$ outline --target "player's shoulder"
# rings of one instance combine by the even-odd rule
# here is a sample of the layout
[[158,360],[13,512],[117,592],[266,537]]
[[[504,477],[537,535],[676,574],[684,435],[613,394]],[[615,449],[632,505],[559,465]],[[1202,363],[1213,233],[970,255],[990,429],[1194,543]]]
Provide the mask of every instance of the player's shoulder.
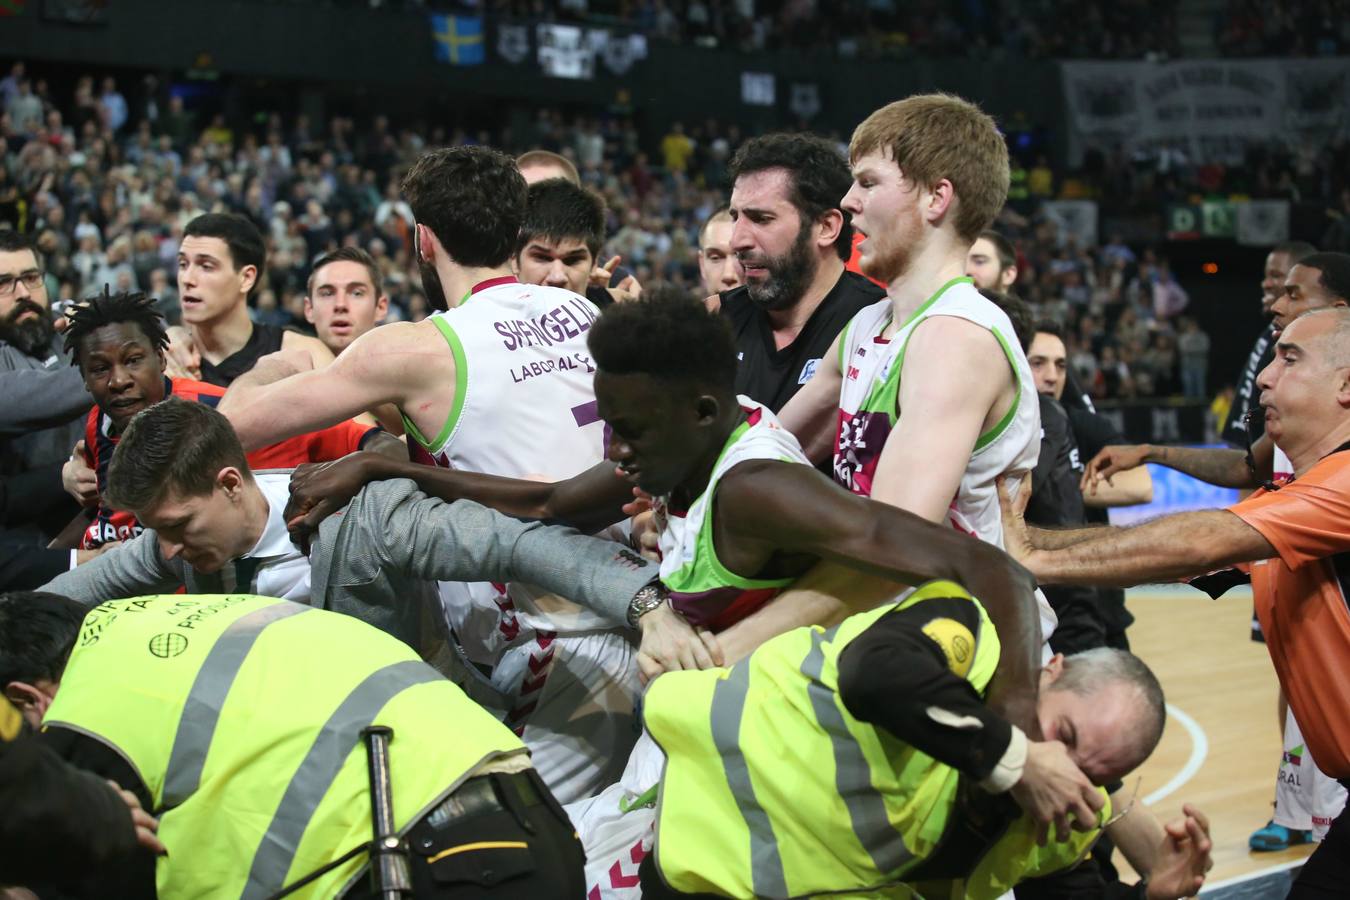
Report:
[[[504,303],[523,304],[533,309],[549,310],[566,305],[580,306],[588,309],[595,315],[599,315],[599,309],[596,304],[585,296],[573,292],[565,288],[519,282],[514,282],[496,287],[484,295],[486,299]],[[460,308],[471,308],[471,304]]]

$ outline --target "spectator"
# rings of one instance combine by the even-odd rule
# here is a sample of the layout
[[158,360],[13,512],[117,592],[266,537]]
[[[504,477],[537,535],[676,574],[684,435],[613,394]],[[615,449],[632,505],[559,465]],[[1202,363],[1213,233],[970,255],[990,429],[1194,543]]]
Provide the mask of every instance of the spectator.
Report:
[[1183,394],[1189,399],[1203,399],[1207,397],[1206,382],[1211,344],[1210,336],[1201,330],[1197,321],[1190,317],[1181,317],[1181,332],[1176,341],[1180,359],[1180,371]]
[[103,80],[99,103],[102,109],[108,129],[115,133],[121,130],[127,121],[129,113],[127,102],[121,93],[117,91],[115,79],[110,76]]

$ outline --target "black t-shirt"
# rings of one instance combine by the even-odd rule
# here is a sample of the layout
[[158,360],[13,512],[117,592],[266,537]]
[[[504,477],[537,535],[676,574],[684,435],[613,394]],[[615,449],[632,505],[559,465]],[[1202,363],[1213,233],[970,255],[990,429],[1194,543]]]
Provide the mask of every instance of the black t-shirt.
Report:
[[1062,406],[1052,398],[1039,394],[1042,435],[1039,458],[1032,475],[1032,495],[1025,512],[1026,522],[1044,528],[1080,527],[1085,524],[1083,497],[1079,485],[1083,467],[1068,416]]
[[[1230,445],[1239,449],[1247,449],[1248,434],[1244,419],[1249,410],[1258,409],[1259,392],[1256,386],[1256,377],[1272,362],[1276,343],[1274,324],[1265,329],[1257,339],[1238,378],[1232,406],[1221,432],[1221,439]],[[1264,433],[1265,424],[1263,416],[1254,416],[1251,425],[1250,441],[1254,441]]]
[[745,286],[721,293],[721,312],[730,320],[735,335],[739,357],[736,390],[778,412],[810,377],[836,337],[860,310],[883,299],[886,293],[863,276],[846,270],[808,320],[795,340],[780,350],[775,346],[772,324],[767,314],[750,300]]
[[[1126,439],[1107,418],[1099,414],[1082,409],[1070,407],[1066,409],[1074,437],[1078,445],[1081,461],[1089,461],[1106,446],[1126,443]],[[1101,616],[1108,626],[1107,644],[1122,649],[1128,649],[1124,644],[1124,631],[1135,620],[1126,608],[1123,589],[1103,587],[1096,589],[1101,601]],[[1089,524],[1109,524],[1108,509],[1085,506],[1084,513]]]
[[260,357],[281,350],[285,329],[275,326],[255,322],[250,337],[243,347],[217,364],[213,364],[203,358],[201,362],[202,380],[226,388],[237,378],[254,367]]

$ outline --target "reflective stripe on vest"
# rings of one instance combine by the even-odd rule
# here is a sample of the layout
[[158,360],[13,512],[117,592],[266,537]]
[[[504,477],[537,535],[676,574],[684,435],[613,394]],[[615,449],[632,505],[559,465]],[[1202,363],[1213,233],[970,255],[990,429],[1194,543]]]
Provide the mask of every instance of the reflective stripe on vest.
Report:
[[[409,687],[443,679],[439,674],[421,661],[404,661],[387,666],[368,676],[341,704],[324,725],[290,782],[253,860],[242,900],[269,897],[275,890],[275,885],[284,883],[296,850],[318,806],[337,777],[347,758],[360,742],[360,731],[370,725],[390,700]],[[351,848],[333,848],[343,852]]]
[[221,710],[242,664],[263,629],[274,622],[310,611],[310,607],[291,604],[278,604],[253,611],[230,625],[210,650],[198,673],[185,703],[166,770],[160,814],[181,804],[197,790],[208,750],[212,743]]
[[853,831],[879,871],[884,873],[897,870],[914,859],[902,836],[890,822],[882,797],[872,787],[870,767],[834,700],[835,694],[820,681],[824,665],[823,642],[825,638],[834,639],[838,626],[823,634],[817,631],[811,632],[812,646],[800,669],[809,680],[807,692],[816,716],[816,724],[830,737],[836,766],[836,786],[849,811]]
[[[805,628],[776,637],[731,669],[669,673],[652,684],[644,707],[650,733],[669,755],[658,813],[656,861],[663,878],[677,891],[784,898],[834,891],[901,891],[898,882],[942,835],[956,789],[957,773],[881,731],[851,718],[836,694],[837,659],[849,642],[892,609],[939,597],[969,597],[956,585],[940,582],[928,584],[903,600],[850,618],[832,629]],[[984,690],[998,659],[998,636],[982,625],[976,632],[973,664],[966,676],[976,690]],[[828,754],[834,770],[811,764]]]
[[[403,833],[485,761],[525,749],[509,730],[423,662],[405,644],[352,617],[269,598],[242,595],[200,596],[171,595],[108,602],[87,614],[46,724],[78,730],[123,756],[144,783],[161,815],[159,835],[171,852],[156,864],[159,896],[205,899],[269,896],[369,839],[368,780],[359,731],[375,722],[395,730],[390,749],[397,826]],[[323,875],[294,895],[299,899],[336,897],[358,874],[365,861],[357,857]]]

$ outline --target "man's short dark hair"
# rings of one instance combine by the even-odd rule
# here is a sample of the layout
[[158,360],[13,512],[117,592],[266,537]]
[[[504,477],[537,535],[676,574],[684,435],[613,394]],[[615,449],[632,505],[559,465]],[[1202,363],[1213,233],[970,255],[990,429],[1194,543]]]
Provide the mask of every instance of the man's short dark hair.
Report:
[[469,267],[497,267],[507,263],[515,251],[526,208],[526,184],[511,157],[481,145],[433,150],[423,155],[404,177],[401,188],[418,222],[427,226],[457,265]]
[[70,308],[66,314],[69,324],[64,334],[64,345],[73,365],[82,366],[83,340],[100,328],[110,325],[128,323],[138,326],[156,352],[164,353],[169,343],[164,320],[154,306],[154,300],[142,292],[121,292],[112,294],[105,285],[104,292]]
[[1295,264],[1321,271],[1318,284],[1336,298],[1350,303],[1350,254],[1335,252],[1318,252],[1302,257]]
[[1300,263],[1305,258],[1318,252],[1314,245],[1304,241],[1287,241],[1277,244],[1272,248],[1271,253],[1283,253],[1290,257],[1291,265]]
[[251,474],[244,451],[229,421],[218,411],[204,404],[171,397],[135,415],[127,426],[109,464],[107,504],[113,508],[137,512],[151,508],[163,499],[169,490],[186,497],[207,495],[213,491],[219,471],[232,465],[249,478]]
[[1016,265],[1017,261],[1016,251],[1010,241],[998,232],[988,229],[981,232],[977,239],[985,239],[993,245],[999,258],[999,271],[1003,272]]
[[597,257],[604,239],[606,214],[604,201],[591,191],[563,179],[554,178],[535,183],[528,188],[526,212],[520,232],[518,253],[537,237],[555,243],[567,240],[583,240],[593,258]]
[[734,393],[737,353],[733,335],[725,319],[709,312],[700,300],[680,288],[665,284],[645,292],[641,302],[613,304],[606,309],[591,328],[587,343],[598,369],[613,375],[645,374],[655,378],[691,382],[712,387],[724,393]]
[[8,592],[0,595],[0,689],[15,681],[32,684],[40,680],[59,682],[89,609],[66,596],[43,592]]
[[1053,320],[1047,320],[1043,319],[1036,322],[1033,335],[1043,333],[1056,337],[1063,341],[1065,341],[1064,330],[1060,324]]
[[369,275],[376,300],[384,294],[382,277],[377,263],[367,251],[358,247],[345,246],[321,255],[314,261],[307,283],[306,290],[307,296],[312,296],[316,277],[320,269],[332,263],[343,261],[355,262],[365,267]]
[[230,213],[207,213],[194,218],[184,227],[183,237],[201,237],[221,239],[227,246],[234,269],[238,271],[247,266],[254,266],[258,272],[250,296],[260,288],[266,262],[266,249],[262,234],[251,220],[241,215]]
[[847,161],[832,143],[818,135],[778,133],[752,138],[739,148],[730,161],[729,172],[733,182],[741,176],[777,168],[785,169],[789,175],[789,198],[805,224],[816,221],[829,210],[841,210],[843,223],[834,247],[842,261],[851,257],[853,228],[850,215],[840,208],[841,200],[852,186],[852,176]]
[[42,267],[42,256],[33,239],[28,236],[13,229],[0,229],[0,252],[10,253],[28,250],[32,252],[39,267]]
[[1024,352],[1029,352],[1030,347],[1036,333],[1033,316],[1029,305],[1013,294],[980,288],[979,293],[1000,308],[1008,317],[1013,327],[1016,337]]

